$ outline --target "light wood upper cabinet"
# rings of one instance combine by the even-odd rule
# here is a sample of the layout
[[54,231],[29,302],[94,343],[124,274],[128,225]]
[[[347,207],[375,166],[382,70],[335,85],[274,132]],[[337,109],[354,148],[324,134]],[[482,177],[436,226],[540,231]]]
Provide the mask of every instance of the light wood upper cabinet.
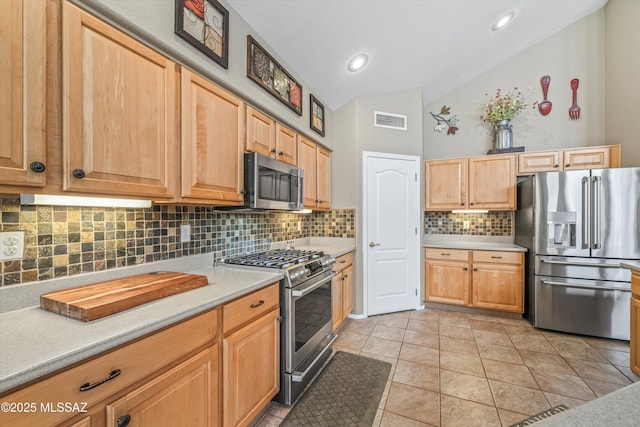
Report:
[[563,156],[564,170],[573,170],[617,167],[619,167],[619,152],[617,155],[615,150],[619,150],[619,146],[611,146],[609,147],[604,146],[600,147],[588,147],[577,149],[572,149],[564,150]]
[[154,198],[170,198],[168,187],[170,176],[168,163],[177,161],[171,155],[177,152],[176,115],[176,65],[165,57],[105,23],[64,1],[63,8],[63,182],[64,190],[105,194],[127,195]]
[[297,162],[297,149],[298,137],[297,133],[250,106],[247,106],[245,149],[252,152],[256,152],[266,156],[280,160],[295,166]]
[[331,153],[313,142],[303,137],[299,137],[298,142],[298,167],[304,170],[304,207],[314,209],[330,209],[331,187]]
[[331,153],[327,150],[319,146],[316,147],[317,165],[317,198],[318,196],[317,204],[317,208],[324,209],[330,209],[331,205]]
[[452,159],[450,160],[438,160],[425,162],[425,210],[440,210],[463,209],[466,204],[467,180],[467,159]]
[[243,205],[243,151],[244,102],[205,79],[184,68],[181,73],[182,153],[182,197],[200,199],[203,203],[212,202],[218,205]]
[[621,161],[621,145],[608,145],[604,146],[585,147],[572,149],[528,152],[518,153],[518,175],[527,175],[539,172],[592,169],[601,168],[615,168],[620,167]]
[[276,133],[275,158],[295,166],[297,163],[297,149],[298,137],[297,133],[279,123],[276,123]]
[[525,175],[539,172],[563,170],[562,169],[563,154],[561,150],[555,150],[551,151],[546,151],[523,153],[518,154],[518,175]]
[[510,154],[443,160],[429,161],[425,162],[425,211],[435,211],[462,209],[516,210],[515,156]]
[[255,152],[271,157],[275,152],[275,121],[268,116],[253,108],[247,105],[246,110],[246,143],[245,150]]
[[299,168],[303,169],[304,173],[303,189],[304,197],[304,208],[315,208],[316,206],[317,195],[316,180],[317,171],[316,158],[316,144],[310,141],[305,138],[301,137],[298,144],[297,163]]
[[469,196],[468,207],[472,209],[511,210],[516,210],[516,190],[515,155],[496,155],[492,156],[473,157],[469,159]]
[[[46,166],[46,141],[45,137],[46,117],[46,6],[44,1],[4,0],[0,2],[0,50],[2,57],[0,64],[0,149],[0,180],[1,184],[43,187],[46,183],[46,174],[41,166]],[[35,171],[31,169],[32,163]]]

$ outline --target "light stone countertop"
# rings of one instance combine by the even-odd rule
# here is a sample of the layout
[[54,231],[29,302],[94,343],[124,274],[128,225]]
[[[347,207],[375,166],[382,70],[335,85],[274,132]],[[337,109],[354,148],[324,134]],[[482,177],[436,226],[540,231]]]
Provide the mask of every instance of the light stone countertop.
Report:
[[423,242],[423,247],[428,248],[458,249],[465,250],[482,250],[497,251],[520,252],[526,252],[527,248],[514,244],[512,237],[484,236],[447,235],[446,235],[425,235]]
[[621,267],[629,269],[633,272],[638,273],[640,273],[640,263],[636,262],[621,262],[620,265]]
[[266,272],[223,267],[205,267],[188,272],[205,275],[209,278],[209,285],[157,300],[126,311],[89,322],[84,322],[46,311],[36,306],[29,307],[0,314],[0,393],[8,390],[148,334],[275,282],[284,276],[278,272]]
[[640,383],[634,383],[576,407],[554,415],[546,419],[536,422],[534,426],[547,427],[555,426],[562,427],[597,427],[606,426],[615,427],[637,426],[640,420]]
[[[213,254],[204,254],[73,276],[0,288],[0,393],[4,392],[73,364],[111,349],[200,313],[277,281],[283,277],[282,273],[276,271],[245,269],[236,267],[212,266]],[[89,322],[84,322],[39,309],[39,296],[46,292],[144,273],[163,270],[206,275],[209,281],[209,285],[157,300],[123,312]],[[292,246],[297,249],[321,250],[336,257],[355,249],[355,239],[311,237],[273,244],[273,248]]]

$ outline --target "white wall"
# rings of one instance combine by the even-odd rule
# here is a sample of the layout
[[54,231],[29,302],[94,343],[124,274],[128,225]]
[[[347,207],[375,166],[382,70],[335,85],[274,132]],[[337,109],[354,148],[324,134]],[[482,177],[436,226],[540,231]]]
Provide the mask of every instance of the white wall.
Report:
[[634,0],[609,0],[604,9],[605,20],[605,136],[608,143],[617,143],[622,144],[622,167],[640,166],[640,127],[637,122],[640,117],[640,35],[640,1]]
[[[525,146],[526,151],[605,144],[613,142],[604,138],[604,11],[600,10],[506,61],[442,97],[424,106],[424,159],[432,159],[485,154],[492,146],[492,133],[488,124],[481,121],[480,103],[486,99],[485,94],[494,95],[497,88],[508,90],[516,85],[527,93],[531,87],[530,103],[543,100],[539,78],[548,74],[551,79],[548,98],[552,103],[552,112],[544,117],[536,110],[526,110],[512,121],[515,146]],[[428,112],[439,113],[443,105],[451,106],[451,115],[457,115],[460,120],[458,126],[460,130],[454,135],[434,132],[435,121]],[[570,120],[568,113],[572,95],[569,81],[574,78],[580,79],[577,100],[582,112],[579,120]]]
[[[363,281],[364,275],[362,259],[363,246],[360,240],[363,235],[362,152],[369,151],[422,156],[422,101],[421,88],[406,90],[357,98],[334,112],[336,128],[332,161],[332,206],[337,208],[356,207],[356,267],[355,301],[353,313],[362,314],[364,310],[363,293]],[[407,130],[405,131],[374,127],[374,111],[403,115],[407,115]]]
[[[295,70],[290,67],[228,4],[226,0],[218,0],[229,12],[229,60],[228,69],[223,68],[174,33],[175,0],[71,0],[81,6],[90,9],[160,51],[167,56],[201,74],[229,90],[273,117],[329,148],[333,149],[333,113],[322,100],[322,96],[314,91]],[[300,116],[246,76],[247,34],[252,36],[303,86],[303,115]],[[309,98],[310,92],[325,104],[325,138],[310,129]]]

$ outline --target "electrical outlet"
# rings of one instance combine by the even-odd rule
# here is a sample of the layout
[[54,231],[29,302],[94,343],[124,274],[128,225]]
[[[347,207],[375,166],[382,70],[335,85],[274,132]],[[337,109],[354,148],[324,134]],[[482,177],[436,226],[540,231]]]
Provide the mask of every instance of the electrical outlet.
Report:
[[191,228],[190,224],[183,224],[181,225],[180,226],[180,242],[188,242],[192,239],[190,237],[191,232]]
[[302,230],[301,225],[301,221],[298,221],[297,224],[297,231],[301,231]]
[[22,259],[24,251],[24,231],[17,231],[15,232],[0,232],[0,260]]
[[468,221],[464,221],[463,224],[463,229],[469,229],[470,227],[470,222]]

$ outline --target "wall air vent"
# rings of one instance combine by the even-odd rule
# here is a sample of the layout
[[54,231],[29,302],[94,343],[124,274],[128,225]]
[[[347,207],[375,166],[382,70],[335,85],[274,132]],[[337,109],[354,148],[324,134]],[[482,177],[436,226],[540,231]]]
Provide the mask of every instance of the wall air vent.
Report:
[[407,130],[407,115],[401,115],[376,111],[374,111],[374,126],[379,127],[401,130]]

